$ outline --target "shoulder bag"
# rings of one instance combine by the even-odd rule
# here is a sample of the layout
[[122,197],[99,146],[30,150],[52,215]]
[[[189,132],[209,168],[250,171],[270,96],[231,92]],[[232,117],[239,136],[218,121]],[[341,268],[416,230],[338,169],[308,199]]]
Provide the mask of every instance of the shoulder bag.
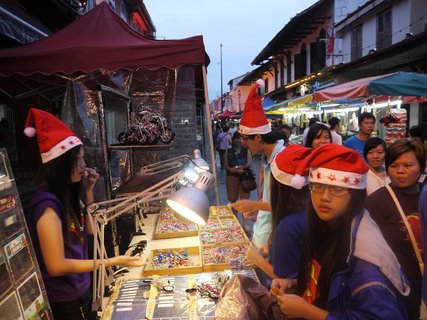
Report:
[[424,263],[414,235],[406,216],[394,192],[390,186],[386,184],[386,187],[395,203],[396,206],[401,216],[403,222],[404,222],[407,232],[409,236],[414,250],[418,261],[421,272],[421,274],[423,274],[424,268]]

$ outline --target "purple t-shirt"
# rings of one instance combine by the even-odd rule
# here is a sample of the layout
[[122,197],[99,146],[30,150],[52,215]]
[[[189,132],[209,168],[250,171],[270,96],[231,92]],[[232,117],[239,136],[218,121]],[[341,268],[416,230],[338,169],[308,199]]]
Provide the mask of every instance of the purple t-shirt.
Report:
[[308,224],[306,212],[300,212],[298,213],[293,213],[282,219],[276,229],[273,239],[272,249],[270,253],[270,261],[273,266],[273,270],[276,275],[282,278],[288,278],[293,279],[297,277],[299,264],[303,248],[305,237],[307,233]]
[[[53,194],[41,189],[39,189],[34,196],[31,203],[31,212],[28,221],[28,226],[39,265],[43,278],[49,300],[53,302],[64,302],[76,300],[84,295],[90,286],[90,272],[54,277],[49,274],[45,266],[40,246],[36,227],[38,221],[41,217],[46,209],[50,207],[56,212],[61,220],[62,212],[62,206],[58,198]],[[87,235],[85,229],[85,239],[83,244],[73,235],[64,234],[64,247],[65,257],[71,259],[88,259]]]

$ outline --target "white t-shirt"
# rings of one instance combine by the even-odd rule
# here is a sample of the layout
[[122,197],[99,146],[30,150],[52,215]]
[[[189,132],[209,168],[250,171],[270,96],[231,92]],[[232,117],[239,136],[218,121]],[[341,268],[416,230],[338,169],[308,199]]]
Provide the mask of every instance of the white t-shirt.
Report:
[[332,130],[331,130],[331,136],[333,145],[334,144],[342,145],[342,138],[336,131]]
[[387,175],[384,179],[376,175],[372,170],[368,170],[367,179],[367,189],[366,187],[367,192],[367,196],[368,196],[380,188],[385,186],[391,182],[390,178]]

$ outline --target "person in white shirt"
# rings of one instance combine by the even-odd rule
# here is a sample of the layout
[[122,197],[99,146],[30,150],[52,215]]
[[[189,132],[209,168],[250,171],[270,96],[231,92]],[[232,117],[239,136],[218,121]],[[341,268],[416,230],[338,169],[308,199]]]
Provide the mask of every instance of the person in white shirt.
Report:
[[367,177],[367,196],[368,196],[380,188],[385,186],[391,182],[388,176],[384,166],[384,162],[386,150],[386,145],[383,139],[377,138],[369,138],[366,143],[364,149],[364,155],[365,159],[369,165],[369,169]]
[[340,124],[341,120],[337,117],[331,117],[328,122],[330,127],[332,142],[332,143],[342,145],[342,137],[338,134],[340,131]]
[[310,126],[311,126],[316,123],[321,121],[318,118],[314,117],[312,118],[310,118],[309,122],[308,127],[304,129],[303,133],[302,144],[304,147],[306,144],[307,136]]

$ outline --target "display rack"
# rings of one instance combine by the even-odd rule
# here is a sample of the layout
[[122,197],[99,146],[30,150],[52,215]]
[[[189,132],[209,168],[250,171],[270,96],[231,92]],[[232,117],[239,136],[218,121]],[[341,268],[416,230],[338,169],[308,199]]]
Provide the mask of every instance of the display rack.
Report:
[[5,149],[0,149],[0,319],[6,314],[6,319],[51,319],[53,318],[49,305],[41,274],[33,248],[16,186]]

